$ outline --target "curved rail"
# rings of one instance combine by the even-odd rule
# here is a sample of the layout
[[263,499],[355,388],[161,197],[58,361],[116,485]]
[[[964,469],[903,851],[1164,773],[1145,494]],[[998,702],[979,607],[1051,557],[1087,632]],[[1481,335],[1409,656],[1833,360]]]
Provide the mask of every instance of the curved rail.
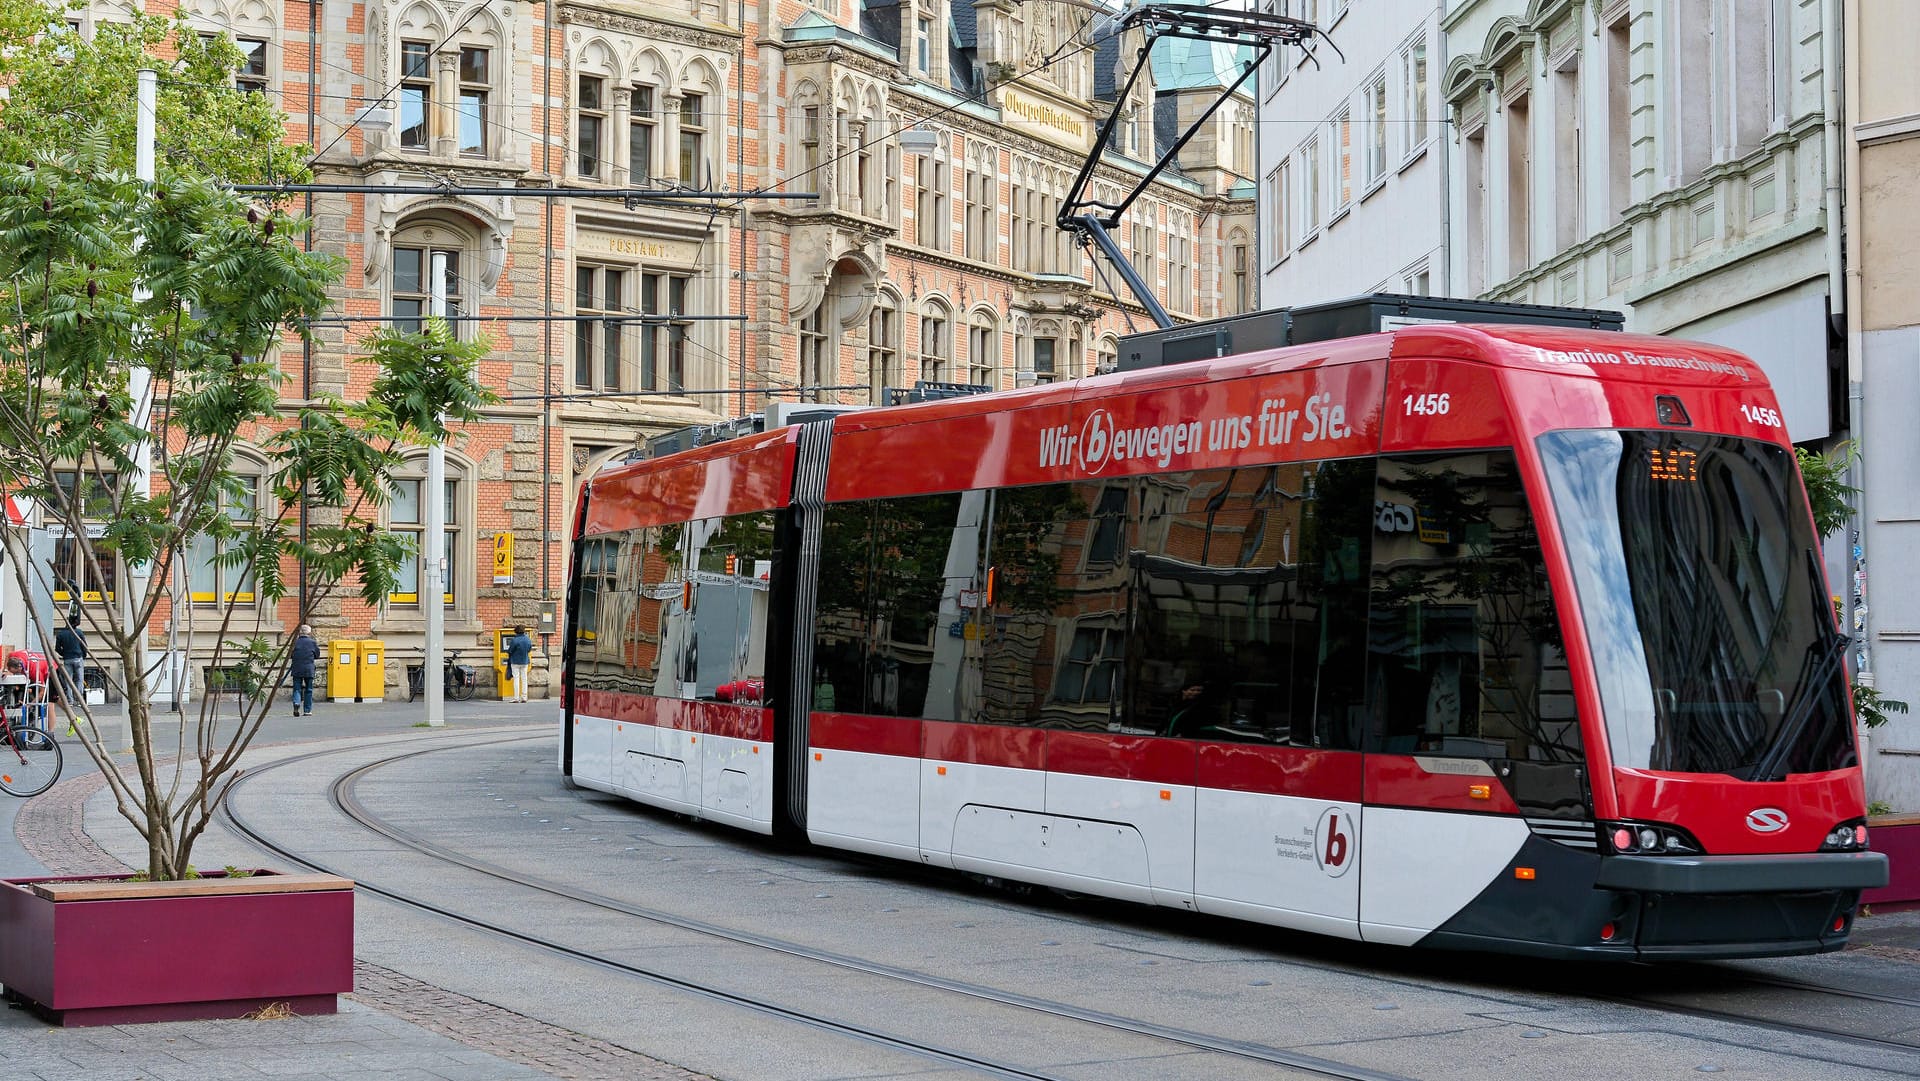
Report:
[[[546,737],[545,733],[408,750],[361,766],[334,780],[331,801],[350,820],[398,845],[440,861],[558,898],[737,944],[755,947],[852,971],[1173,1043],[1182,1046],[1351,1081],[1405,1081],[1396,1075],[1350,1066],[1318,1057],[1147,1022],[875,962],[627,902],[462,854],[397,826],[368,809],[356,794],[359,781],[377,769],[437,751],[479,748]],[[472,918],[397,890],[361,882],[358,888],[455,922],[653,982],[948,1063],[959,1064],[1009,1077],[1043,1076],[801,1011],[662,974]],[[1877,1048],[1910,1051],[1920,1044],[1658,999],[1639,994],[1595,992],[1580,997],[1800,1035],[1828,1038]],[[1717,977],[1732,976],[1743,984],[1846,997],[1920,1009],[1919,1000],[1752,974],[1707,970]],[[221,808],[231,826],[257,844],[290,861],[331,873],[339,873],[275,844],[238,818],[229,798]],[[346,747],[296,756],[251,771],[243,781],[276,767],[352,749]]]
[[[354,791],[359,780],[375,770],[435,751],[473,748],[543,738],[544,734],[417,749],[379,759],[341,775],[332,785],[332,801],[343,814],[366,829],[423,855],[559,898],[712,937],[849,970],[1176,1044],[1186,1049],[1213,1052],[1347,1081],[1413,1081],[1403,1076],[1339,1063],[1318,1057],[1191,1032],[863,960],[636,905],[468,857],[403,830],[367,810]],[[958,1065],[1008,1078],[1035,1079],[1051,1077],[981,1058],[673,976],[471,917],[397,889],[356,880],[356,888],[468,927],[659,985],[950,1065]],[[286,860],[323,872],[352,876],[286,849],[251,826],[235,811],[230,793],[221,810],[228,824],[248,840]],[[334,749],[292,757],[249,771],[243,782],[277,767],[348,750]]]

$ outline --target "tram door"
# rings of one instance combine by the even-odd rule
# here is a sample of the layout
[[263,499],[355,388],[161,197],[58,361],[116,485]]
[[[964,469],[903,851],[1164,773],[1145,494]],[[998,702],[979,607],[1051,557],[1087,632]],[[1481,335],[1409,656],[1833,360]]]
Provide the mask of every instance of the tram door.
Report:
[[1502,874],[1530,832],[1518,801],[1533,798],[1525,782],[1581,757],[1577,719],[1558,624],[1530,508],[1510,449],[1480,450],[1381,458],[1379,467],[1369,628],[1367,842],[1362,849],[1361,928],[1366,940],[1410,945],[1448,920]]
[[1196,907],[1206,911],[1349,937],[1357,935],[1362,824],[1359,740],[1373,477],[1370,461],[1283,464],[1190,474],[1184,487],[1168,488],[1149,477],[1134,621],[1134,716],[1159,723],[1161,735],[1196,741],[1194,896]]

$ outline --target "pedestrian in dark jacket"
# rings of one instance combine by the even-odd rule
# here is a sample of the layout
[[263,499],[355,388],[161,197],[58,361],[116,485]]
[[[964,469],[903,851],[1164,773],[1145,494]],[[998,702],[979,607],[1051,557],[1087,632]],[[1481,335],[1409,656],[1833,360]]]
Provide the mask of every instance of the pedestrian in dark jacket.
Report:
[[511,702],[529,702],[527,681],[533,644],[523,625],[515,625],[514,634],[506,640],[506,659],[513,687]]
[[61,689],[62,694],[70,705],[78,703],[83,699],[83,674],[88,651],[84,636],[80,628],[78,615],[70,615],[66,624],[55,632],[54,647],[64,678]]
[[293,686],[294,716],[311,715],[313,711],[313,691],[316,663],[320,650],[308,624],[300,624],[290,650],[290,674]]

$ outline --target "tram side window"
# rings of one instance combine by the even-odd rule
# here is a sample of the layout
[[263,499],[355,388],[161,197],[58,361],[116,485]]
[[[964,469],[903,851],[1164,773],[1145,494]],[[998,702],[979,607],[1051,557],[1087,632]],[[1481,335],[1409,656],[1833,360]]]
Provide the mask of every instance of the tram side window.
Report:
[[[586,689],[617,689],[622,669],[618,647],[623,601],[616,573],[618,552],[623,535],[585,538],[577,544],[575,574],[580,586],[574,618],[574,686]],[[609,643],[604,662],[599,647],[602,641]]]
[[1510,449],[1381,458],[1375,505],[1369,642],[1371,715],[1377,718],[1369,747],[1387,753],[1560,762],[1580,761],[1581,743],[1557,618],[1531,512]]
[[1125,644],[1126,581],[1121,553],[1131,546],[1133,481],[1038,485],[994,491],[985,560],[991,597],[979,625],[981,686],[978,704],[966,715],[988,723],[1061,728],[1106,730],[1112,722],[1114,697],[1120,687]]
[[682,593],[690,602],[691,639],[681,694],[686,697],[757,703],[764,688],[766,630],[770,580],[759,577],[771,567],[774,523],[772,511],[693,521],[689,528],[692,587]]
[[678,655],[678,613],[682,607],[682,556],[680,540],[686,528],[684,524],[639,528],[628,533],[619,553],[618,578],[624,601],[619,639],[626,691],[672,697],[678,694],[674,663]]
[[944,493],[935,495],[832,505],[826,511],[815,635],[814,709],[948,720],[957,715],[957,698],[970,681],[961,600],[977,588],[980,519],[985,505],[985,493]]
[[1137,543],[1139,481],[1119,480],[1070,485],[1074,507],[1085,506],[1087,517],[1066,520],[1061,538],[1063,560],[1057,580],[1059,592],[1055,608],[1052,641],[1053,685],[1036,721],[1041,727],[1108,731],[1121,721],[1120,705],[1124,702],[1129,610],[1128,555]]
[[871,571],[873,563],[872,500],[828,505],[824,510],[813,652],[812,709],[831,712],[866,712],[865,677],[866,646],[873,618]]
[[1371,492],[1370,462],[1346,461],[1156,475],[1144,479],[1140,547],[1131,561],[1133,611],[1125,730],[1185,738],[1338,748],[1355,748],[1363,657],[1366,502]]

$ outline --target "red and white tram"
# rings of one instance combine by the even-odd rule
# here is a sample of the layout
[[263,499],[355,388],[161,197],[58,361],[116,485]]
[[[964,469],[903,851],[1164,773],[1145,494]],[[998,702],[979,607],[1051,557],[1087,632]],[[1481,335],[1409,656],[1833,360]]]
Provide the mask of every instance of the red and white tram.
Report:
[[1886,881],[1885,857],[1865,850],[1864,793],[1842,653],[1803,490],[1772,392],[1751,360],[1715,347],[1648,337],[1539,328],[1436,325],[974,397],[836,416],[607,469],[584,487],[571,562],[561,769],[582,785],[749,830],[1062,888],[1386,943],[1618,958],[1748,957],[1840,949],[1861,890]]

